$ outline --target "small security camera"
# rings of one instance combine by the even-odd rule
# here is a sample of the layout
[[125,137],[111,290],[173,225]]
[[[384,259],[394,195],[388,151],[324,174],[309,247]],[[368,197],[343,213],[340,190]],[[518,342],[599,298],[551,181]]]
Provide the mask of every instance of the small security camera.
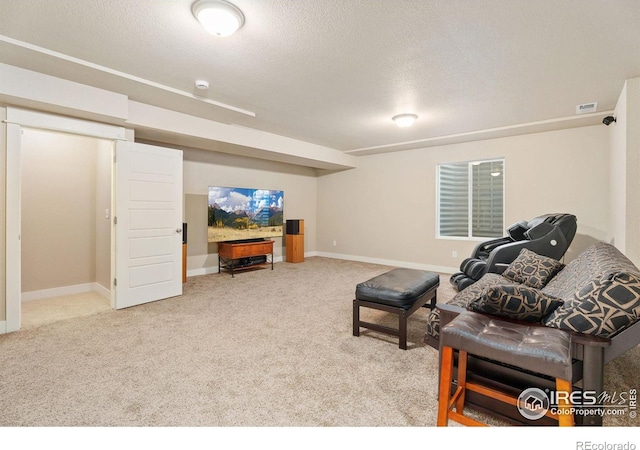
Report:
[[616,118],[612,116],[606,116],[602,121],[606,126],[610,125],[612,122],[616,122]]

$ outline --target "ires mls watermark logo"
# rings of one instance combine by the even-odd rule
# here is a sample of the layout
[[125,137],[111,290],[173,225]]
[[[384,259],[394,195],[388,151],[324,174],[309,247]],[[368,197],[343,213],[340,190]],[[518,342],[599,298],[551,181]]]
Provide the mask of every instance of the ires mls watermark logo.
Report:
[[[626,415],[633,420],[637,415],[637,389],[631,389],[627,391],[609,393],[605,391],[598,393],[594,391],[577,391],[569,392],[535,388],[526,388],[519,396],[517,400],[517,408],[523,417],[530,420],[537,420],[550,413],[554,415],[565,415],[569,414],[587,416],[599,416],[612,415],[619,416]],[[569,405],[561,409],[560,405]]]
[[551,403],[549,397],[546,392],[538,388],[529,388],[522,391],[517,400],[517,406],[520,413],[524,418],[531,420],[537,420],[545,416],[551,407]]

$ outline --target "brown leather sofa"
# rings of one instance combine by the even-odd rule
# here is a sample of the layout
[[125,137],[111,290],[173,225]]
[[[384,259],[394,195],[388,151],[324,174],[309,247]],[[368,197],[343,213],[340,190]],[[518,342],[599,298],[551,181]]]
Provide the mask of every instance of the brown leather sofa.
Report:
[[[562,300],[561,305],[536,322],[526,322],[533,326],[558,328],[571,335],[573,364],[572,369],[574,390],[603,392],[604,367],[607,363],[640,343],[640,270],[625,256],[613,246],[605,243],[598,243],[588,248],[546,281],[539,291],[549,297]],[[499,287],[512,290],[524,284],[502,274],[488,273],[471,286],[461,291],[448,304],[440,304],[429,314],[425,342],[439,350],[439,330],[459,314],[473,310],[488,289]],[[537,373],[498,363],[487,358],[470,356],[468,363],[468,379],[516,394],[528,388],[554,389],[553,381]],[[535,425],[552,425],[546,418],[532,422],[522,417],[515,406],[500,404],[474,392],[467,396],[467,402],[479,409],[516,423]],[[602,425],[602,416],[576,417],[577,425]],[[511,317],[506,320],[521,322],[518,318]]]

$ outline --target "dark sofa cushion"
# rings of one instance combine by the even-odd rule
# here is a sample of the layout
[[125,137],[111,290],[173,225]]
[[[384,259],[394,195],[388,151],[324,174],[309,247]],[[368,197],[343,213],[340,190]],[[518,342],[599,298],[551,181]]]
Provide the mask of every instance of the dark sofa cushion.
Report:
[[480,298],[472,302],[468,305],[467,309],[473,311],[530,322],[539,322],[557,308],[563,304],[563,300],[545,294],[537,289],[525,286],[501,285],[488,287],[484,290]]
[[555,259],[539,255],[527,249],[522,249],[518,256],[505,270],[502,274],[505,277],[516,282],[521,283],[533,288],[541,289],[565,266]]
[[640,275],[633,273],[619,272],[606,275],[599,279],[591,280],[580,289],[570,301],[566,301],[563,305],[550,314],[543,322],[547,326],[605,337],[610,337],[638,320],[640,316]]
[[[480,280],[463,290],[457,293],[453,299],[447,303],[450,305],[462,308],[467,308],[470,303],[480,298],[485,288],[490,286],[501,285],[518,284],[496,273],[486,273]],[[435,307],[430,313],[427,319],[427,334],[438,339],[440,330],[439,326],[440,310]]]
[[357,284],[356,288],[355,299],[362,300],[407,309],[411,308],[419,297],[423,296],[427,292],[436,288],[439,286],[439,276],[437,273],[414,269],[404,268],[396,268],[384,273],[364,282]]

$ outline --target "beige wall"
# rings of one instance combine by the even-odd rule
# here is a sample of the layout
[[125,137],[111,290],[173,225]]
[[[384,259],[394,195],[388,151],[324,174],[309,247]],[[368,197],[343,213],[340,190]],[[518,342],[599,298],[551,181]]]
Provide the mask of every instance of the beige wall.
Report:
[[[316,248],[317,179],[315,170],[299,166],[260,160],[209,151],[184,149],[184,166],[185,221],[188,225],[188,261],[187,265],[190,275],[217,271],[217,244],[207,244],[207,208],[208,186],[224,186],[284,190],[284,219],[305,219],[305,252],[313,252]],[[285,254],[283,238],[275,238],[274,255],[278,259]]]
[[612,241],[615,246],[623,252],[626,252],[626,201],[627,180],[626,163],[627,159],[626,144],[627,122],[626,118],[627,98],[627,84],[625,83],[616,105],[615,116],[618,120],[614,123],[609,125],[610,139],[610,177],[611,181],[610,198],[611,209],[610,220],[610,225],[612,236]]
[[6,241],[6,181],[5,177],[6,171],[6,125],[3,120],[6,120],[6,108],[0,106],[0,206],[0,286],[3,286],[0,290],[0,322],[6,321],[6,289],[5,291],[6,282],[5,277]]
[[[506,224],[549,211],[570,211],[578,215],[579,233],[569,253],[569,258],[594,240],[612,241],[623,245],[636,264],[640,263],[640,237],[637,232],[640,191],[637,187],[638,159],[640,155],[640,81],[636,78],[628,82],[616,110],[619,123],[608,127],[598,126],[357,158],[358,169],[323,175],[317,178],[313,169],[217,153],[193,151],[185,152],[185,216],[190,225],[189,268],[196,271],[217,265],[215,245],[207,245],[204,231],[206,214],[206,187],[210,184],[269,187],[285,190],[285,217],[305,219],[305,251],[364,258],[455,268],[471,251],[477,242],[435,239],[435,165],[440,162],[487,158],[502,156],[506,158],[507,175]],[[0,284],[5,286],[5,190],[6,126],[0,122],[0,234]],[[0,321],[6,320],[5,291],[0,291]],[[0,119],[6,118],[6,110],[0,107]],[[451,251],[458,251],[458,258],[451,258]],[[614,136],[614,129],[625,130]],[[99,208],[95,216],[96,222],[101,213]],[[619,128],[621,119],[627,124]]]
[[[96,178],[95,183],[96,197],[95,220],[95,252],[96,256],[95,261],[96,266],[95,271],[95,282],[102,286],[107,290],[110,290],[111,284],[111,234],[113,217],[111,199],[112,185],[113,147],[113,143],[109,141],[97,140],[93,142],[96,148]],[[106,217],[106,209],[109,209],[109,218]]]
[[[578,233],[566,257],[566,261],[597,239],[607,241],[611,238],[608,220],[609,204],[608,135],[605,125],[587,127],[370,156],[358,158],[358,169],[320,176],[318,182],[318,251],[331,255],[349,255],[364,259],[391,261],[413,265],[429,266],[438,269],[456,269],[462,260],[470,255],[478,241],[443,239],[436,239],[436,167],[437,163],[505,157],[505,226],[546,213],[565,212],[576,214],[578,221]],[[451,257],[455,250],[457,257]]]
[[639,266],[640,264],[640,236],[638,232],[638,223],[640,223],[640,187],[638,181],[638,173],[640,173],[640,77],[626,81],[618,100],[615,111],[616,122],[610,125],[610,146],[611,190],[610,194],[611,212],[611,227],[614,244]]
[[[22,211],[21,234],[22,256],[22,292],[28,292],[91,283],[97,281],[97,267],[100,267],[100,277],[109,288],[110,250],[110,228],[97,232],[101,210],[104,223],[104,208],[110,208],[110,175],[106,175],[107,185],[97,188],[97,173],[101,172],[101,178],[104,183],[104,162],[110,163],[110,143],[96,139],[32,130],[23,130],[21,156],[22,170],[21,203]],[[108,196],[105,207],[105,190]]]
[[627,162],[626,166],[627,176],[627,212],[626,216],[627,230],[627,237],[626,254],[640,267],[640,227],[637,225],[640,224],[640,183],[638,177],[640,173],[640,77],[627,81],[628,94],[627,101]]

